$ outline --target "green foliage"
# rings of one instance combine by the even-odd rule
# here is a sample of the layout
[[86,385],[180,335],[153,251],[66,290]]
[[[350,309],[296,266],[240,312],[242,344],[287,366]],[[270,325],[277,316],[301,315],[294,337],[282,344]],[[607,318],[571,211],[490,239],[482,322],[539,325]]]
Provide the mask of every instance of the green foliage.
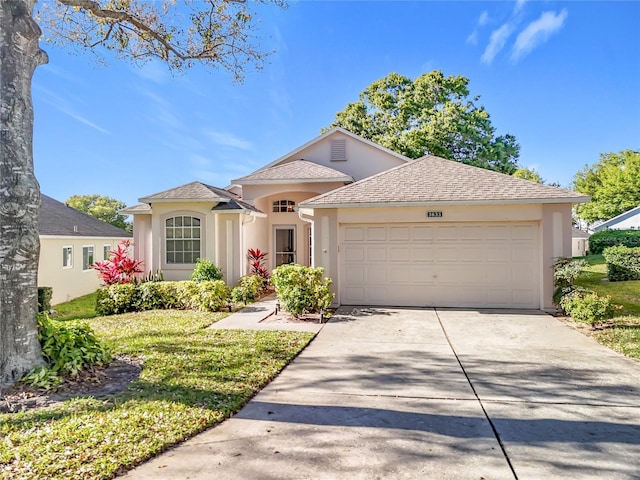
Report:
[[324,268],[305,267],[297,264],[287,264],[277,267],[272,273],[271,282],[275,287],[277,296],[283,309],[295,315],[316,312],[328,309],[333,299],[333,295],[330,290],[331,279],[323,278]]
[[114,226],[130,232],[133,227],[131,222],[127,222],[126,216],[117,212],[126,207],[126,203],[107,196],[95,195],[73,195],[65,201],[65,204],[77,210],[79,210]]
[[231,294],[231,298],[234,303],[250,303],[254,301],[264,292],[266,285],[266,279],[262,276],[257,274],[255,275],[249,275],[241,277],[237,286],[232,289]]
[[571,258],[558,258],[554,265],[554,288],[553,300],[556,305],[561,305],[561,298],[565,295],[570,293],[574,288],[574,283],[580,274],[588,264],[585,260],[581,259],[576,260]]
[[469,98],[469,79],[463,76],[444,76],[441,71],[433,71],[412,79],[394,72],[370,85],[361,93],[358,102],[348,104],[344,110],[338,113],[329,128],[338,126],[411,158],[419,158],[427,153],[469,164],[510,174],[514,172],[519,154],[519,146],[512,135],[496,136],[488,112],[482,107],[475,104],[479,96]]
[[592,197],[592,201],[576,207],[576,216],[588,222],[593,222],[597,220],[607,220],[635,207],[640,205],[640,152],[629,150],[625,150],[618,153],[609,153],[601,154],[599,162],[591,166],[587,166],[575,175],[573,183],[573,189]]
[[227,305],[230,294],[229,289],[223,281],[219,280],[196,282],[192,281],[162,282],[151,282],[123,284],[116,284],[99,289],[96,300],[96,312],[100,315],[110,315],[130,312],[160,309],[181,309],[205,311],[218,311]]
[[76,376],[85,368],[91,365],[102,365],[111,361],[111,352],[102,345],[91,328],[86,324],[70,324],[50,320],[46,314],[38,317],[39,330],[38,334],[42,349],[42,355],[47,363],[47,367],[39,367],[23,377],[22,381],[33,386],[46,389],[51,389],[56,387],[61,383],[64,376]]
[[223,280],[223,275],[221,269],[216,265],[212,263],[209,259],[206,258],[202,259],[196,259],[196,266],[191,276],[191,280],[196,282],[216,280]]
[[537,183],[544,183],[539,173],[534,169],[521,168],[517,168],[512,174],[512,176],[530,181]]
[[640,247],[631,248],[621,245],[604,248],[603,256],[607,265],[607,271],[609,280],[613,282],[633,280],[640,280]]
[[603,252],[605,248],[617,245],[623,245],[629,247],[640,247],[640,230],[604,230],[594,233],[589,239],[589,248],[591,253],[595,254],[599,254]]
[[561,298],[560,304],[563,310],[573,319],[594,326],[607,320],[613,317],[616,311],[619,306],[612,304],[610,296],[600,296],[595,292],[584,289],[576,289]]
[[38,287],[37,291],[38,301],[38,313],[50,312],[51,308],[52,287]]

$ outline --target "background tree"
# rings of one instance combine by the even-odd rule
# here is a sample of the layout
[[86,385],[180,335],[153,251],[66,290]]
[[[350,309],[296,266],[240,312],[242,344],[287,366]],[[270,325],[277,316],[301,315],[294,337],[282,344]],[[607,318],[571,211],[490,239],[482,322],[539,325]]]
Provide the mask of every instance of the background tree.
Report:
[[100,220],[127,231],[132,231],[132,223],[127,221],[127,217],[119,213],[120,210],[126,207],[125,203],[110,197],[95,194],[93,195],[74,195],[68,198],[65,202],[66,205],[86,213]]
[[[40,48],[38,42],[41,31],[33,16],[35,0],[0,0],[0,227],[0,371],[0,387],[14,382],[42,361],[37,334],[37,271],[39,252],[37,225],[40,197],[39,186],[34,174],[32,145],[33,129],[33,111],[31,95],[31,80],[36,67],[47,62],[47,56]],[[237,81],[242,79],[245,65],[260,67],[266,54],[257,47],[253,33],[256,23],[248,2],[213,0],[150,1],[137,0],[51,0],[37,3],[40,9],[37,16],[52,41],[65,45],[75,45],[92,50],[100,46],[137,63],[153,58],[162,59],[173,69],[183,70],[198,62],[229,71]],[[263,0],[281,5],[282,0]]]
[[338,112],[335,119],[328,129],[338,126],[411,158],[419,158],[427,153],[469,164],[510,174],[516,171],[520,148],[513,135],[496,136],[487,111],[482,107],[475,104],[480,97],[469,98],[468,79],[462,76],[445,76],[439,71],[433,71],[412,80],[408,77],[393,73],[371,84],[361,93],[357,102],[348,104],[344,110]]
[[538,183],[544,183],[540,175],[535,169],[522,168],[518,168],[513,172],[512,176],[523,179]]
[[606,153],[600,155],[600,161],[592,166],[588,165],[574,176],[573,187],[576,191],[592,196],[592,201],[577,207],[575,213],[577,217],[589,223],[599,220],[607,220],[627,211],[640,205],[640,152],[631,150],[625,150],[618,153]]

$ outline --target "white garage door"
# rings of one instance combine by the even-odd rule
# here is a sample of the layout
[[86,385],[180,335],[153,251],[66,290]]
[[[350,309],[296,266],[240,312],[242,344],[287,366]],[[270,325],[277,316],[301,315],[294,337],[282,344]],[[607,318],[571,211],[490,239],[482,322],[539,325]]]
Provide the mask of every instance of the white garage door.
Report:
[[431,225],[417,224],[343,224],[340,230],[340,264],[341,304],[352,305],[438,306],[445,307],[498,307],[539,308],[539,244],[537,223],[456,223]]

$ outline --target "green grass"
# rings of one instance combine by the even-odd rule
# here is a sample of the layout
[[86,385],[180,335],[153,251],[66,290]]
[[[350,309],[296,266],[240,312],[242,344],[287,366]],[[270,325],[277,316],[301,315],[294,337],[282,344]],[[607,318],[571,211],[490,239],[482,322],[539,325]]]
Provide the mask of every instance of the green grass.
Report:
[[108,479],[120,474],[147,459],[223,420],[238,410],[304,348],[314,335],[306,333],[292,332],[204,329],[227,314],[177,311],[151,311],[104,317],[97,317],[89,321],[99,336],[109,342],[116,353],[140,358],[145,362],[140,378],[125,391],[110,398],[78,398],[54,407],[11,414],[0,414],[0,479]]
[[640,281],[609,282],[607,278],[607,270],[602,254],[585,257],[589,265],[577,280],[576,284],[593,290],[600,295],[609,295],[613,303],[624,306],[619,315],[615,318],[606,327],[593,333],[595,339],[606,346],[635,359],[640,361]]
[[97,292],[92,293],[61,304],[56,305],[52,307],[55,313],[50,317],[56,320],[69,320],[94,318],[96,315],[95,309],[96,303]]

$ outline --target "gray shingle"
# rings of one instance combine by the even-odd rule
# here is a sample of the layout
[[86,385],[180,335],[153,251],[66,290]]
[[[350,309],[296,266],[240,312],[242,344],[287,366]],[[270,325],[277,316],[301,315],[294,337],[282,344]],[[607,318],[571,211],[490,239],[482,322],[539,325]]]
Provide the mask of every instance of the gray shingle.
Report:
[[132,234],[128,232],[97,219],[85,213],[70,207],[52,198],[42,194],[41,197],[42,202],[38,222],[39,235],[52,235],[82,237],[114,237],[121,238],[132,237]]
[[560,203],[574,201],[578,202],[587,200],[584,195],[568,190],[532,182],[500,173],[433,156],[429,155],[357,182],[302,202],[300,206],[323,207],[342,205],[355,206],[369,204],[415,204],[448,203],[460,204],[467,203],[505,203],[511,201],[522,203],[528,201],[534,203],[551,202],[556,200]]
[[236,195],[226,190],[195,181],[181,186],[150,195],[139,199],[141,202],[148,203],[160,200],[211,200],[215,201],[223,198],[236,199]]
[[286,181],[299,183],[323,181],[353,182],[353,178],[335,169],[304,160],[295,160],[293,161],[267,168],[238,179],[232,180],[232,183],[246,184],[267,182],[272,183],[279,181]]

